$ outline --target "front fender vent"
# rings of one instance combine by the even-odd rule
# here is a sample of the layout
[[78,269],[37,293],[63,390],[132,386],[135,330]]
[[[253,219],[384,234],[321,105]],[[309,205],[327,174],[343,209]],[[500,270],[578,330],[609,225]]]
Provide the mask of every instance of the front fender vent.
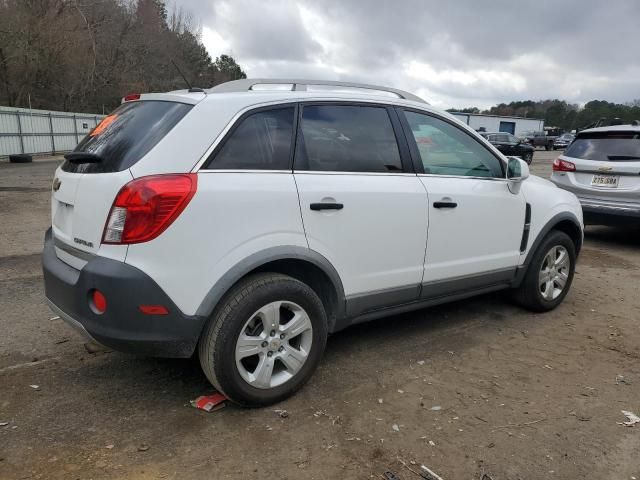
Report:
[[523,231],[520,248],[520,252],[522,255],[526,251],[528,244],[529,235],[531,218],[531,205],[527,202],[526,207],[524,225]]

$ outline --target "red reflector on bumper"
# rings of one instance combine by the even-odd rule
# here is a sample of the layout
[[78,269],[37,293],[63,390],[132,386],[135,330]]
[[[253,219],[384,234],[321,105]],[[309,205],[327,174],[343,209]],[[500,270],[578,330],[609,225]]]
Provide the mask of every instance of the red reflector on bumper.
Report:
[[143,313],[149,315],[166,315],[169,313],[167,308],[161,305],[141,305],[137,308]]
[[103,293],[96,289],[91,292],[91,303],[93,307],[94,312],[100,314],[104,313],[107,307],[107,303],[106,298]]

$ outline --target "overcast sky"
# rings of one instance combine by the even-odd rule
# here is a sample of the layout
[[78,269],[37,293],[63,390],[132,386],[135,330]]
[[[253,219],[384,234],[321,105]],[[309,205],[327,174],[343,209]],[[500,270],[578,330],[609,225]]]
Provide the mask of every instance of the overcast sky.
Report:
[[394,0],[308,0],[173,0],[190,11],[202,26],[202,40],[212,57],[227,53],[235,57],[249,77],[290,77],[357,81],[392,86],[417,93],[430,103],[440,107],[488,106],[513,100],[559,98],[578,104],[595,98],[623,103],[640,97],[640,1],[636,0],[504,0],[481,1],[473,0]]

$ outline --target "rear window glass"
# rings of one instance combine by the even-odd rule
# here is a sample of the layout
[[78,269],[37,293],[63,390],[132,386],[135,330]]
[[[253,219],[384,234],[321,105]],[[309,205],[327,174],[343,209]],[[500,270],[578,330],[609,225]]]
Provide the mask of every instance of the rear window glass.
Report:
[[101,157],[101,161],[97,163],[88,163],[74,164],[68,161],[63,164],[62,169],[67,172],[88,173],[100,173],[121,171],[131,167],[147,153],[179,122],[193,106],[181,103],[161,101],[141,101],[123,104],[106,117],[79,143],[73,152],[85,152],[95,154]]
[[216,153],[214,158],[205,165],[204,169],[239,169],[282,170],[289,169],[295,107],[286,107],[257,112],[245,117],[234,131],[225,141],[221,149]]
[[296,152],[295,166],[297,170],[353,172],[399,172],[403,171],[397,142],[389,115],[384,107],[342,105],[306,105],[303,110]]
[[593,132],[578,135],[565,152],[564,155],[569,157],[586,160],[611,161],[640,160],[640,132]]

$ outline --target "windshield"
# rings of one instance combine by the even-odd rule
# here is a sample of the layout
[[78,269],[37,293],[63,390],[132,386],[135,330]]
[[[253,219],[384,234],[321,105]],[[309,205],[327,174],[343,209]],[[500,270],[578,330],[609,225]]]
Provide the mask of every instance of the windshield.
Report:
[[131,167],[152,149],[184,116],[193,107],[187,104],[163,101],[141,101],[124,103],[101,121],[78,145],[74,151],[94,154],[100,157],[102,161],[95,163],[72,163],[66,160],[62,167],[63,171],[79,173],[101,173],[121,171]]
[[587,160],[610,161],[640,160],[640,132],[612,132],[599,132],[580,134],[573,142],[565,152],[565,156]]

